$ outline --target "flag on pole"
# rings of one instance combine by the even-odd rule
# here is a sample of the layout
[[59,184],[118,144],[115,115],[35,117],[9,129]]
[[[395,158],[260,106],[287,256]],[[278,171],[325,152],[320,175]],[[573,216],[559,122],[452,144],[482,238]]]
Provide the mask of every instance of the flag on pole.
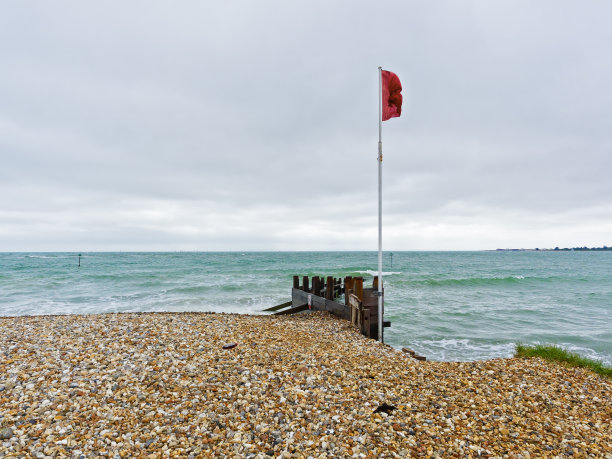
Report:
[[379,96],[379,115],[378,126],[379,130],[378,155],[378,340],[384,343],[383,334],[384,325],[383,316],[384,312],[383,303],[382,254],[382,162],[383,158],[382,151],[382,122],[401,115],[402,97],[401,93],[402,87],[399,79],[396,74],[378,67],[380,87]]
[[397,75],[389,71],[381,70],[382,94],[382,121],[385,121],[393,117],[398,117],[401,115],[402,97],[401,93],[402,87],[399,79]]

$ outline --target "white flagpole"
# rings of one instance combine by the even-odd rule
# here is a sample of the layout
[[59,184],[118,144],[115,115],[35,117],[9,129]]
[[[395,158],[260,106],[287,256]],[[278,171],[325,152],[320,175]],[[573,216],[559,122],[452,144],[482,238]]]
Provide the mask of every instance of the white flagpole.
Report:
[[383,302],[382,263],[382,158],[383,160],[382,151],[382,68],[378,66],[379,72],[379,131],[378,154],[378,338],[380,342],[383,342]]

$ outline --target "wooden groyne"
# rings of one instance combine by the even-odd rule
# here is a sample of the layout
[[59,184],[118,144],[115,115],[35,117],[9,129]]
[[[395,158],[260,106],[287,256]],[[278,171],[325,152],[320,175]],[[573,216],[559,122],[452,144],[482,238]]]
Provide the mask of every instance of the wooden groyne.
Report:
[[[378,276],[373,277],[372,287],[364,287],[364,278],[348,276],[343,279],[341,278],[313,276],[303,276],[300,283],[300,276],[295,275],[293,279],[292,297],[291,301],[265,310],[281,315],[297,313],[307,310],[327,311],[339,317],[349,321],[366,336],[378,340]],[[390,322],[386,321],[383,324],[383,339],[384,337],[384,328],[390,326]],[[383,317],[384,315],[384,288],[383,290]]]

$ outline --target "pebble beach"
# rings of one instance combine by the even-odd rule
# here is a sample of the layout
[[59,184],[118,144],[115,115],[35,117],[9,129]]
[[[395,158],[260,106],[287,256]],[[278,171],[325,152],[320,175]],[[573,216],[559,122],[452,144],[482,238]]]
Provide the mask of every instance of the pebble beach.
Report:
[[419,362],[402,352],[362,336],[345,321],[320,312],[285,317],[203,313],[143,313],[0,317],[0,457],[251,457],[320,458],[331,457],[612,457],[612,385],[610,380],[584,369],[570,368],[536,359],[501,359],[472,362]]

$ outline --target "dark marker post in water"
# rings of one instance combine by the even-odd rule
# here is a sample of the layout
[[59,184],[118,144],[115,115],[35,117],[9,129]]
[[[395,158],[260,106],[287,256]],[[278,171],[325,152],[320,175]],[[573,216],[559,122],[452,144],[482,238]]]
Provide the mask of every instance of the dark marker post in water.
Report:
[[393,265],[393,253],[390,253],[391,261],[391,269]]
[[81,263],[81,256],[82,256],[79,252],[78,257],[78,267],[80,267]]

